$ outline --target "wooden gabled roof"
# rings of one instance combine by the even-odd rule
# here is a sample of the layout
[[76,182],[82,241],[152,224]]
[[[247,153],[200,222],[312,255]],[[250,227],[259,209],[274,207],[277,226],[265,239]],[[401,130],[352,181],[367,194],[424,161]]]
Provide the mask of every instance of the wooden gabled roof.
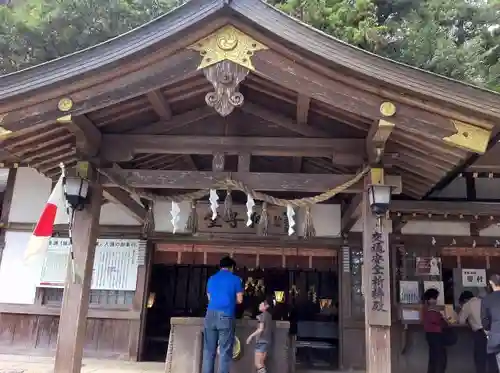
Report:
[[[404,191],[419,199],[437,183],[467,160],[471,153],[441,141],[456,132],[453,121],[465,122],[479,129],[491,131],[500,118],[500,95],[401,64],[356,48],[305,25],[259,0],[192,0],[186,4],[143,26],[92,48],[19,72],[0,77],[0,125],[14,133],[4,143],[5,157],[28,163],[50,176],[56,173],[60,160],[71,164],[78,159],[75,134],[85,128],[95,127],[90,133],[97,134],[105,141],[108,134],[127,134],[227,136],[229,127],[235,136],[254,136],[258,133],[271,137],[349,138],[354,140],[366,137],[373,122],[380,119],[379,105],[386,100],[396,104],[396,128],[387,145],[388,160],[394,172],[403,176]],[[270,47],[268,51],[259,52],[253,57],[256,68],[239,87],[245,96],[245,106],[224,120],[206,107],[204,96],[212,88],[197,69],[201,55],[187,47],[228,23]],[[152,153],[137,154],[122,166],[169,168],[203,168],[206,161],[201,155],[181,156]],[[317,166],[325,172],[341,173],[352,172],[360,165],[336,164],[335,157],[310,157],[304,156],[305,172],[318,172]],[[58,108],[59,99],[70,97],[74,105],[68,113],[74,118],[72,125],[55,123],[61,114]],[[298,111],[305,96],[307,103],[305,124]],[[254,132],[244,128],[235,129],[241,121],[252,124]],[[360,148],[353,148],[352,153],[360,153]]]

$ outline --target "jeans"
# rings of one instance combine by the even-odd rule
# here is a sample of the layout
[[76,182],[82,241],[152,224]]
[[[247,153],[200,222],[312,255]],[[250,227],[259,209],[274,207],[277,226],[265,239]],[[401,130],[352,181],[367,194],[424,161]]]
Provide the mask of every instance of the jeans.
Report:
[[234,337],[235,335],[235,326],[234,317],[225,315],[221,312],[208,310],[204,322],[204,343],[203,350],[202,373],[214,373],[214,368],[217,349],[219,346],[219,356],[218,373],[229,373],[232,357]]
[[263,353],[267,353],[269,348],[269,343],[268,341],[260,340],[258,341],[256,341],[255,347],[255,351],[258,352]]
[[487,352],[487,338],[485,332],[481,329],[473,332],[473,337],[474,353],[473,351],[476,373],[487,373],[487,363],[488,359]]
[[428,368],[427,373],[445,373],[447,364],[447,351],[444,342],[442,333],[426,333],[426,339],[428,344],[429,352]]

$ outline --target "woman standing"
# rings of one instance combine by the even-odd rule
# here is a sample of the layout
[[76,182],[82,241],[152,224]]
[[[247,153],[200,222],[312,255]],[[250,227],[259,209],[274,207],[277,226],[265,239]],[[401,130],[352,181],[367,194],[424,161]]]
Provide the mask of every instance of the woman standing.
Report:
[[447,358],[445,330],[448,326],[448,325],[437,306],[437,300],[440,294],[437,289],[428,289],[423,295],[424,305],[422,319],[428,345],[428,368],[427,373],[445,373],[447,364]]

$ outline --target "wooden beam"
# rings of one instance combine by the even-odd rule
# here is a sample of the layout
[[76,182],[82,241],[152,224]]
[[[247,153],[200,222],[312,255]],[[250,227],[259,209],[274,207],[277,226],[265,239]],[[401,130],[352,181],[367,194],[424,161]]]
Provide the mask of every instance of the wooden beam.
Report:
[[[8,172],[7,180],[3,194],[3,199],[1,203],[0,218],[0,242],[5,242],[5,235],[7,231],[6,227],[7,227],[12,204],[13,194],[14,196],[14,190],[17,173],[18,168],[10,168]],[[5,250],[5,244],[0,245],[0,262],[1,264],[4,248]]]
[[496,142],[491,149],[487,151],[484,155],[480,156],[472,165],[467,168],[467,172],[479,172],[496,173],[500,172],[500,143]]
[[364,146],[364,139],[338,139],[312,138],[240,137],[198,136],[139,135],[103,135],[101,150],[101,157],[109,161],[118,162],[130,160],[138,153],[171,154],[207,154],[219,153],[232,154],[249,153],[253,155],[280,156],[294,156],[331,157],[335,153],[338,157],[351,164],[361,165],[363,161],[363,156],[356,152]]
[[297,100],[297,109],[296,120],[298,124],[303,125],[307,124],[308,122],[308,117],[310,105],[311,100],[310,97],[300,94],[299,93]]
[[303,158],[301,157],[294,157],[293,160],[293,172],[296,173],[301,173],[302,171],[303,162]]
[[266,120],[276,125],[284,128],[290,131],[300,134],[304,136],[313,137],[329,137],[332,135],[327,132],[323,130],[307,125],[307,123],[299,123],[294,120],[258,105],[245,101],[245,105],[242,105],[241,109],[246,112]]
[[363,198],[363,193],[359,193],[361,194],[354,195],[351,199],[349,203],[343,206],[341,214],[341,233],[345,234],[349,233],[352,228],[356,223],[359,219],[361,215],[361,205]]
[[[303,65],[272,50],[263,50],[252,57],[252,61],[259,75],[286,88],[305,95],[343,111],[374,120],[380,118],[380,105],[386,100],[384,92],[380,93],[380,87],[368,86],[365,82],[363,87],[354,87],[355,81],[348,76],[338,76],[335,80],[328,76]],[[399,127],[410,133],[419,135],[478,153],[484,153],[491,131],[483,125],[469,127],[460,125],[457,121],[426,109],[417,108],[408,104],[401,98],[398,103],[398,108],[394,118],[394,123]],[[455,118],[462,120],[466,118]],[[474,120],[478,120],[477,116]]]
[[[160,89],[147,93],[147,97],[153,108],[161,120],[166,121],[170,121],[172,118],[172,112],[171,108],[169,104],[166,100]],[[194,161],[190,155],[184,155],[183,158],[186,163],[191,170],[196,170],[198,169]]]
[[[181,49],[176,53],[172,53],[167,57],[151,61],[146,58],[142,58],[142,66],[137,63],[131,65],[134,70],[124,71],[123,65],[117,66],[114,72],[100,75],[85,81],[85,85],[76,90],[73,86],[69,85],[66,92],[72,92],[73,107],[67,113],[74,117],[91,112],[128,100],[164,86],[168,82],[173,85],[178,85],[178,81],[196,75],[200,57],[198,52],[185,49]],[[45,125],[55,122],[61,115],[58,106],[61,88],[59,87],[57,92],[52,91],[47,95],[37,97],[38,103],[28,99],[23,105],[7,113],[2,122],[2,126],[15,132],[32,126]],[[47,99],[46,96],[55,98]]]
[[401,234],[401,232],[404,227],[407,223],[407,221],[398,216],[393,216],[395,217],[390,216],[392,223],[392,232],[396,234]]
[[70,121],[66,123],[68,129],[75,135],[76,139],[76,145],[79,150],[89,156],[94,156],[98,154],[100,147],[102,136],[100,131],[85,114],[79,116],[72,116]]
[[172,111],[169,104],[166,101],[163,95],[160,90],[156,90],[151,92],[148,92],[147,97],[154,110],[162,120],[170,120],[172,117]]
[[156,135],[168,133],[171,130],[183,127],[211,116],[216,116],[216,112],[211,108],[207,106],[203,106],[203,107],[195,109],[179,115],[174,116],[167,120],[163,119],[157,122],[146,125],[127,131],[127,133],[134,134],[143,134]]
[[146,216],[146,209],[138,202],[129,195],[130,194],[119,188],[105,188],[103,192],[104,197],[108,200],[112,202],[120,205],[125,208],[130,216],[131,216],[140,223],[143,224]]
[[[296,116],[296,120],[297,124],[302,126],[306,126],[308,122],[309,111],[311,102],[310,98],[304,95],[299,94],[297,98],[297,102],[296,106],[297,108]],[[293,171],[299,173],[302,171],[302,166],[303,162],[302,157],[295,157],[293,164]]]
[[392,132],[394,128],[394,123],[384,119],[381,119],[373,123],[368,133],[366,140],[366,150],[368,157],[369,162],[372,164],[377,164],[381,161],[385,151],[387,141]]
[[97,238],[99,237],[99,219],[102,197],[102,188],[97,182],[97,175],[95,170],[90,168],[90,203],[81,211],[76,211],[73,229],[73,246],[75,275],[73,278],[72,266],[68,266],[66,281],[60,316],[55,358],[54,373],[80,373],[81,369],[89,303],[89,298]]
[[445,215],[445,214],[458,216],[463,215],[486,217],[500,217],[500,203],[472,202],[461,202],[439,201],[415,201],[393,200],[390,206],[390,211],[393,213],[412,213],[424,215],[430,214],[435,215]]
[[[182,171],[164,170],[115,169],[104,169],[105,172],[116,176],[130,187],[139,188],[182,189],[211,189],[216,182],[229,178],[240,181],[255,190],[275,191],[316,192],[320,193],[344,183],[352,179],[355,175],[315,174],[293,174],[279,173],[225,172]],[[395,193],[401,193],[401,176],[386,176],[386,183],[395,187]],[[358,183],[344,192],[347,193],[359,193],[364,190],[362,183]],[[113,185],[105,181],[105,186]]]

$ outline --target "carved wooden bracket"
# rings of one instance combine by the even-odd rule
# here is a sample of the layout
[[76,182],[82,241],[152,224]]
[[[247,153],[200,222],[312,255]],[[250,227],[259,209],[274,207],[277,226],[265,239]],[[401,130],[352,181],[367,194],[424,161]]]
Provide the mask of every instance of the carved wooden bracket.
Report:
[[247,68],[236,64],[228,60],[227,60],[216,63],[217,64],[204,68],[204,73],[206,77],[214,87],[214,91],[207,94],[205,98],[207,105],[214,108],[220,115],[224,117],[230,114],[234,109],[234,108],[242,105],[244,101],[244,97],[238,90],[239,84],[245,79],[249,72]]

